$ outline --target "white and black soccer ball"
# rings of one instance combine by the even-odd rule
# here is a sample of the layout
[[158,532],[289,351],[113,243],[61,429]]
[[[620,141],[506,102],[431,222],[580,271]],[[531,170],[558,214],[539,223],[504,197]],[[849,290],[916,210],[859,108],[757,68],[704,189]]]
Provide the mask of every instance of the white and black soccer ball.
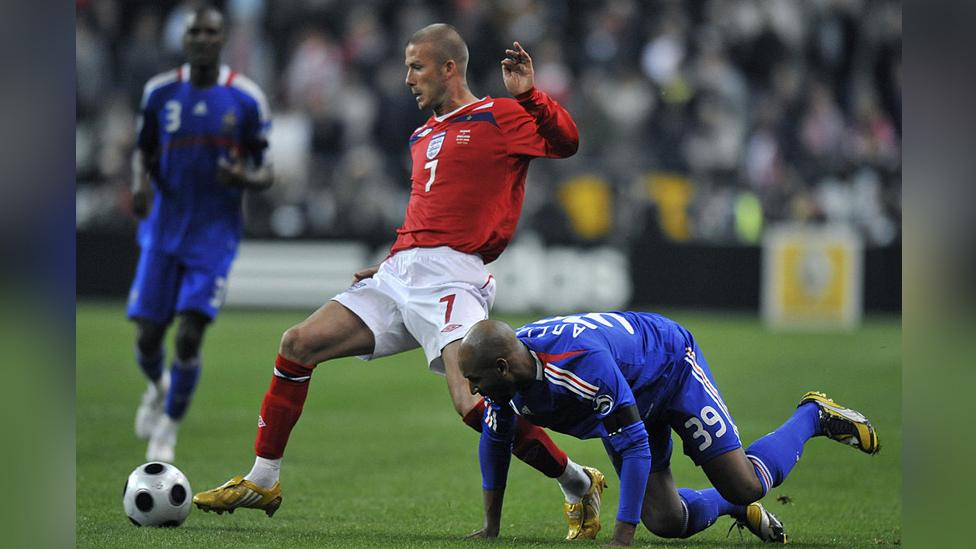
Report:
[[123,493],[123,507],[130,521],[137,526],[174,527],[181,525],[190,513],[192,494],[189,482],[185,475],[173,465],[161,462],[150,462],[139,466],[128,476]]

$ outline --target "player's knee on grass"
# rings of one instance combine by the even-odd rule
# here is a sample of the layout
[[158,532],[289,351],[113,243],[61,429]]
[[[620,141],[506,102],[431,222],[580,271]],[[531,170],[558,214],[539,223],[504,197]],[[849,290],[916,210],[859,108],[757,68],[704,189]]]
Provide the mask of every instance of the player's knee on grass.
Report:
[[723,498],[736,505],[747,505],[759,500],[764,496],[762,486],[758,479],[754,476],[745,476],[733,478],[723,482],[718,482],[712,481],[715,487]]
[[659,537],[666,538],[677,538],[682,536],[684,528],[684,517],[682,509],[672,510],[651,509],[646,504],[642,510],[641,519],[645,527],[652,533]]
[[157,356],[162,351],[162,343],[166,329],[166,325],[144,320],[137,320],[137,339],[136,343],[140,353],[144,356],[149,357]]
[[185,313],[181,317],[175,344],[176,356],[182,362],[188,361],[198,356],[208,320],[205,316],[194,313]]
[[764,495],[762,486],[752,463],[745,455],[744,451],[740,448],[716,457],[702,464],[702,468],[711,483],[723,498],[736,505],[747,505],[761,499]]

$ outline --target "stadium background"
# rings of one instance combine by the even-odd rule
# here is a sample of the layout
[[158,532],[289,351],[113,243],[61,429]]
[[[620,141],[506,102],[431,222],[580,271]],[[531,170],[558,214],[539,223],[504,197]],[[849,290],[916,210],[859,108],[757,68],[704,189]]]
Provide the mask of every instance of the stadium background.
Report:
[[[760,243],[765,230],[781,222],[851,226],[864,242],[864,303],[867,311],[899,311],[901,282],[901,8],[893,1],[827,0],[806,2],[621,0],[580,2],[530,0],[417,2],[367,1],[362,2],[233,0],[215,3],[227,12],[229,36],[223,60],[256,81],[269,96],[274,114],[272,145],[278,184],[270,192],[249,196],[246,206],[248,238],[279,241],[355,241],[368,247],[370,257],[385,253],[402,218],[409,191],[409,159],[404,139],[430,115],[418,111],[403,83],[402,49],[409,34],[427,23],[442,20],[455,24],[469,43],[471,58],[468,76],[473,93],[505,96],[497,64],[506,45],[518,38],[535,58],[537,85],[568,107],[582,131],[580,152],[568,161],[534,161],[516,242],[612,251],[624,257],[622,269],[634,287],[621,305],[757,308],[760,294]],[[146,79],[181,62],[180,33],[189,2],[77,1],[77,170],[78,290],[81,295],[125,296],[136,255],[128,191],[135,116]],[[101,270],[108,258],[122,269]]]
[[[234,0],[213,3],[226,11],[230,37],[223,59],[262,85],[274,110],[273,151],[279,182],[270,192],[247,198],[247,244],[316,253],[346,282],[356,261],[385,255],[409,193],[406,135],[425,120],[403,85],[402,47],[411,32],[433,21],[457,25],[472,51],[469,81],[475,95],[505,95],[497,65],[506,44],[518,38],[535,58],[538,85],[567,105],[581,129],[581,151],[570,160],[532,162],[523,217],[514,245],[499,261],[527,262],[535,252],[578,271],[632,284],[625,306],[664,311],[695,331],[746,441],[765,434],[812,387],[864,408],[881,431],[886,451],[871,459],[820,441],[811,444],[794,476],[766,499],[801,543],[842,546],[901,544],[901,3],[858,0],[774,1],[437,1]],[[418,374],[422,358],[416,351],[364,366],[352,358],[336,362],[318,377],[289,451],[285,505],[273,521],[243,513],[220,518],[195,512],[180,530],[160,532],[133,529],[121,514],[120,488],[125,475],[141,461],[145,444],[131,436],[131,420],[143,382],[132,360],[133,329],[124,319],[124,302],[137,256],[128,190],[135,117],[142,86],[150,76],[180,63],[179,37],[188,2],[78,0],[76,21],[77,425],[76,536],[79,547],[160,546],[470,546],[457,540],[481,521],[475,437],[456,422],[440,377]],[[180,441],[177,460],[196,490],[215,485],[250,466],[255,415],[280,333],[332,294],[323,282],[310,291],[317,296],[276,312],[265,306],[228,307],[208,334],[202,383]],[[846,332],[772,333],[759,322],[763,236],[780,222],[849,227],[863,243],[863,324]],[[513,465],[503,538],[508,543],[561,547],[557,492],[525,466]],[[641,530],[636,542],[697,547],[753,544],[716,526],[692,541],[662,541]],[[579,461],[610,468],[601,446],[556,435],[557,442]],[[703,488],[705,477],[679,456],[673,467],[680,484]],[[594,277],[562,289],[601,309]],[[533,309],[560,306],[545,286],[531,284]],[[613,482],[605,497],[605,516],[615,513],[618,487]],[[532,319],[501,308],[495,311],[512,324]],[[498,297],[518,295],[518,286],[502,280]],[[281,272],[259,279],[272,288]]]

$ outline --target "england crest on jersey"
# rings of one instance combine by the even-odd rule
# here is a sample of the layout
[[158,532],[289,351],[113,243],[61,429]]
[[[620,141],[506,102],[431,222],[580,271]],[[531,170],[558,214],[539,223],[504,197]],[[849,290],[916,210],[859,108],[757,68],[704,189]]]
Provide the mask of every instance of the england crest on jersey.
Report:
[[428,160],[433,160],[440,151],[446,135],[446,130],[432,136],[428,144],[426,152],[426,156]]

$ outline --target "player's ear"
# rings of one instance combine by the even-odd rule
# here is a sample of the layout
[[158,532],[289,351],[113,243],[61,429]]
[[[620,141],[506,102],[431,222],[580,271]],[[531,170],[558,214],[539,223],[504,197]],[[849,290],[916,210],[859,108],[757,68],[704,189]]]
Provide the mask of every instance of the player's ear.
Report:
[[499,375],[504,376],[509,370],[509,365],[506,358],[500,357],[495,360],[495,367]]

